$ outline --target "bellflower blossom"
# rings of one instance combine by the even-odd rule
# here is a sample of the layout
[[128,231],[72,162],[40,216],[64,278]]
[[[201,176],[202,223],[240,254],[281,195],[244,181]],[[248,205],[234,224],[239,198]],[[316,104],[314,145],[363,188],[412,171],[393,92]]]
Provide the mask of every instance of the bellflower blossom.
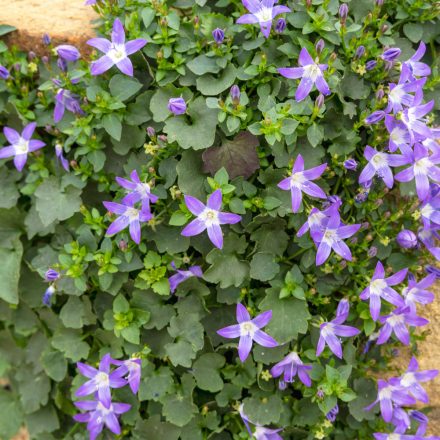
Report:
[[318,247],[316,257],[316,265],[318,266],[323,264],[329,257],[332,249],[335,253],[339,255],[344,259],[350,261],[352,260],[352,255],[350,250],[343,240],[349,238],[357,232],[361,226],[360,224],[344,225],[341,222],[340,216],[338,212],[334,212],[329,219],[324,230],[317,232],[315,236],[312,236]]
[[278,343],[269,335],[260,329],[264,327],[269,323],[272,317],[272,311],[270,310],[264,312],[251,319],[250,315],[246,308],[242,304],[238,303],[236,311],[236,317],[238,324],[225,327],[216,331],[220,336],[231,339],[235,338],[239,338],[238,352],[240,360],[244,362],[251,351],[253,341],[262,346],[271,348],[278,346]]
[[410,151],[411,137],[405,125],[400,121],[396,119],[391,115],[386,115],[385,120],[385,125],[387,130],[389,134],[389,142],[388,147],[390,152],[394,152],[398,149],[403,152]]
[[46,144],[39,140],[35,140],[31,139],[36,127],[36,123],[32,122],[25,126],[21,135],[14,129],[5,126],[3,130],[4,135],[10,144],[0,149],[0,159],[8,158],[14,156],[14,164],[17,170],[21,173],[27,161],[28,154],[37,150],[45,146]]
[[399,284],[405,279],[408,269],[403,269],[389,277],[385,278],[385,271],[382,263],[378,261],[372,278],[370,284],[364,289],[360,295],[361,300],[370,299],[370,313],[373,320],[377,321],[379,318],[381,307],[381,298],[398,307],[404,306],[404,300],[395,290],[390,287]]
[[187,269],[189,270],[181,270],[177,269],[174,262],[171,262],[171,266],[178,272],[169,278],[170,289],[171,293],[174,293],[179,285],[187,279],[192,277],[196,277],[200,278],[204,275],[200,266],[192,266]]
[[137,39],[125,42],[125,32],[122,23],[117,17],[113,23],[113,28],[111,38],[113,39],[110,41],[104,38],[93,38],[87,41],[87,44],[106,54],[91,64],[91,75],[99,75],[105,72],[115,65],[123,73],[129,76],[133,76],[133,66],[131,61],[128,56],[142,49],[148,42],[144,39]]
[[280,14],[291,12],[289,7],[281,5],[273,5],[278,1],[274,0],[242,0],[242,2],[245,7],[250,13],[239,17],[236,22],[238,24],[252,24],[259,23],[261,32],[265,38],[269,38],[273,19]]
[[381,345],[387,342],[393,332],[398,340],[405,345],[410,345],[410,336],[406,325],[413,326],[424,326],[430,322],[426,319],[418,316],[411,312],[409,307],[395,309],[390,315],[382,316],[378,319],[383,325],[379,331],[379,336],[377,340],[377,345]]
[[335,354],[338,358],[342,359],[343,354],[342,347],[339,337],[350,337],[355,336],[361,332],[357,328],[345,325],[342,325],[347,319],[349,312],[349,305],[348,300],[343,299],[339,302],[335,318],[329,322],[325,322],[320,325],[320,335],[317,346],[316,356],[319,356],[323,351],[326,344],[328,345],[333,354]]
[[391,384],[402,387],[405,391],[412,395],[416,399],[424,403],[429,403],[429,398],[425,390],[420,384],[420,382],[426,382],[434,379],[438,375],[439,371],[437,370],[428,370],[420,371],[417,359],[413,356],[410,361],[406,372],[399,378],[390,379]]
[[382,417],[385,422],[390,423],[393,417],[394,405],[398,407],[412,405],[416,403],[416,400],[409,394],[407,390],[403,389],[399,386],[396,386],[384,380],[380,379],[378,381],[378,395],[375,401],[365,408],[363,408],[367,411],[371,410],[379,402]]
[[374,439],[377,440],[424,440],[425,438],[418,435],[394,433],[386,434],[388,433],[374,433]]
[[417,77],[428,77],[431,73],[431,68],[427,64],[420,62],[426,51],[426,46],[422,40],[417,50],[413,56],[406,61],[402,63],[402,75],[406,75],[408,77],[413,80]]
[[429,229],[433,226],[440,228],[440,196],[434,196],[436,197],[426,199],[421,205],[420,212],[423,224],[425,229]]
[[409,83],[405,81],[404,75],[401,75],[400,79],[398,84],[390,83],[389,85],[390,91],[388,94],[388,105],[385,111],[388,113],[392,112],[396,114],[403,110],[404,106],[409,107],[413,104],[414,100],[414,96],[409,93],[414,92],[421,91],[425,83],[426,83],[426,79],[422,79],[414,81]]
[[432,273],[427,276],[418,282],[415,280],[414,276],[409,277],[408,287],[404,288],[402,293],[404,297],[406,307],[409,307],[411,313],[416,313],[416,303],[424,305],[432,303],[434,299],[434,294],[426,289],[427,289],[434,283],[437,277]]
[[282,381],[285,383],[294,383],[294,377],[298,374],[299,379],[305,386],[310,387],[312,382],[308,372],[312,369],[312,365],[305,365],[302,361],[299,356],[297,352],[291,352],[282,360],[273,366],[270,372],[273,377],[278,377],[283,375]]
[[187,109],[187,106],[185,100],[181,97],[177,97],[179,98],[170,98],[167,106],[168,110],[176,116],[181,115],[185,113]]
[[56,291],[56,290],[55,286],[51,285],[46,289],[46,290],[43,296],[42,301],[44,305],[49,306],[51,305],[51,300],[53,295]]
[[69,62],[73,62],[77,61],[80,57],[80,54],[77,48],[71,45],[60,45],[54,48],[57,55],[63,60]]
[[63,152],[63,148],[60,144],[56,144],[55,147],[55,153],[57,158],[61,164],[65,171],[69,171],[69,164],[68,160],[64,157]]
[[127,179],[120,177],[116,177],[116,181],[119,185],[125,189],[129,190],[129,192],[122,200],[122,204],[133,205],[141,200],[142,206],[142,210],[145,212],[150,212],[150,203],[157,203],[158,197],[151,193],[151,189],[149,184],[143,181],[142,183],[136,170],[133,170],[130,174],[131,181]]
[[107,235],[113,235],[128,227],[129,227],[129,232],[131,237],[135,243],[139,244],[141,239],[141,227],[140,223],[149,221],[153,216],[150,212],[135,208],[132,204],[121,204],[113,202],[102,202],[108,211],[118,215],[118,218],[112,222],[106,232]]
[[137,358],[131,358],[127,360],[118,360],[112,359],[111,362],[119,367],[114,371],[115,375],[119,375],[125,378],[131,389],[134,394],[137,394],[140,385],[141,377],[141,367],[142,363],[141,359]]
[[302,155],[298,154],[293,167],[291,176],[284,179],[278,184],[278,187],[284,190],[290,190],[291,192],[292,211],[295,213],[299,211],[302,199],[302,192],[303,192],[313,197],[321,198],[325,199],[327,197],[323,190],[317,185],[310,181],[318,179],[322,175],[326,168],[327,164],[320,165],[304,171],[304,161]]
[[205,230],[207,230],[208,236],[211,241],[217,248],[221,249],[223,246],[223,234],[220,225],[225,224],[234,224],[241,221],[241,216],[236,214],[220,211],[222,203],[222,193],[221,189],[216,189],[208,198],[207,205],[205,205],[200,201],[194,197],[185,195],[185,203],[190,212],[198,217],[189,223],[183,230],[181,234],[184,236],[192,236],[200,234]]
[[411,164],[409,168],[404,169],[395,175],[395,180],[402,182],[408,182],[415,179],[416,190],[418,196],[421,201],[425,200],[429,196],[430,190],[430,179],[437,182],[440,182],[440,168],[435,165],[440,164],[440,154],[433,154],[431,155],[427,147],[419,143],[415,143],[413,152],[408,151],[403,154],[407,158],[407,162]]
[[401,121],[406,127],[410,136],[412,144],[414,143],[417,135],[419,135],[428,138],[432,136],[432,132],[426,125],[426,119],[423,117],[433,109],[434,105],[434,101],[432,100],[425,104],[416,103],[411,107],[407,108],[402,112],[401,117]]
[[402,166],[408,163],[408,158],[402,155],[395,154],[391,155],[383,152],[379,152],[367,144],[364,152],[364,156],[368,161],[368,163],[362,171],[359,177],[359,183],[362,184],[372,180],[375,175],[378,175],[384,182],[388,188],[392,188],[394,181],[392,171],[390,167]]
[[87,427],[90,436],[90,440],[95,440],[102,431],[105,425],[111,432],[117,435],[121,435],[121,428],[118,420],[118,416],[130,410],[131,406],[130,404],[112,402],[108,408],[104,406],[102,402],[89,400],[90,401],[82,401],[74,402],[74,405],[81,410],[89,411],[87,412],[78,414],[73,417],[75,421],[82,423],[87,423]]
[[125,374],[123,370],[116,370],[110,373],[110,365],[112,360],[109,354],[105,354],[100,362],[98,369],[80,362],[77,363],[77,367],[82,375],[90,379],[81,386],[74,394],[80,398],[97,392],[98,401],[106,408],[111,408],[111,388],[120,388],[126,385],[127,381],[121,377]]
[[5,80],[9,78],[9,70],[5,67],[1,65],[0,66],[0,78]]
[[440,262],[440,246],[439,248],[438,243],[440,236],[437,230],[428,228],[426,229],[422,227],[419,230],[417,234],[419,240],[434,257]]
[[278,72],[283,76],[290,79],[301,79],[300,83],[296,91],[295,96],[296,101],[299,102],[305,99],[310,93],[314,84],[315,84],[317,89],[324,95],[328,96],[331,92],[322,72],[328,69],[328,65],[324,64],[317,64],[310,55],[306,48],[302,48],[298,60],[301,67],[287,68],[278,68]]
[[85,114],[80,105],[79,96],[74,94],[68,90],[60,88],[57,93],[55,97],[55,105],[53,117],[56,124],[61,121],[64,115],[65,109],[75,114],[81,115]]

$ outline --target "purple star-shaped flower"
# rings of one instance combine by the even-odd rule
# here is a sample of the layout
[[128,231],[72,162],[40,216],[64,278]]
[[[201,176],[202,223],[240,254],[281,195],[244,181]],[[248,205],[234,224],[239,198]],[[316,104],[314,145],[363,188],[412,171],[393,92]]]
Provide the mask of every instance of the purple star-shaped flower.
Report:
[[336,203],[332,203],[326,208],[322,211],[316,208],[312,208],[305,223],[301,227],[297,232],[297,236],[300,237],[310,230],[310,234],[315,243],[315,244],[319,244],[319,240],[327,225],[329,218],[335,214],[338,214],[338,209],[342,203],[339,199]]
[[432,137],[432,133],[430,129],[426,125],[426,120],[424,117],[433,109],[434,105],[434,100],[431,101],[425,104],[420,104],[415,98],[413,106],[405,109],[401,114],[401,120],[406,127],[409,133],[412,143],[414,143],[417,135],[427,138]]
[[439,372],[438,370],[429,370],[419,371],[419,365],[417,359],[413,356],[410,361],[406,372],[399,378],[394,378],[390,379],[390,383],[396,386],[400,386],[416,399],[424,403],[429,403],[429,398],[425,390],[420,384],[420,382],[426,382],[435,378]]
[[192,277],[196,277],[200,278],[204,275],[200,266],[193,266],[188,268],[188,270],[181,270],[177,269],[174,262],[171,262],[171,266],[178,272],[169,278],[170,289],[171,293],[174,293],[179,285],[187,279]]
[[394,433],[388,434],[390,433],[374,433],[374,439],[377,440],[421,440],[428,439],[425,437],[420,437],[422,436],[415,434],[417,435],[406,434]]
[[297,79],[302,78],[296,92],[295,97],[296,101],[299,102],[305,99],[309,94],[314,84],[315,84],[317,89],[324,95],[329,95],[331,92],[322,72],[329,67],[325,64],[317,64],[310,55],[306,48],[302,48],[298,60],[301,67],[287,68],[278,68],[278,72],[283,76],[290,79]]
[[90,379],[86,382],[76,391],[75,396],[82,397],[95,393],[97,393],[98,399],[106,409],[111,407],[111,388],[120,388],[126,385],[127,381],[121,377],[124,373],[121,371],[110,373],[110,365],[112,360],[109,354],[104,355],[99,364],[99,370],[86,364],[79,362],[76,364],[78,369],[82,375]]
[[236,310],[236,316],[238,324],[225,327],[217,331],[220,336],[231,339],[236,338],[240,338],[239,341],[238,351],[240,360],[244,362],[247,358],[252,348],[252,342],[254,341],[260,345],[266,347],[275,347],[279,345],[271,336],[261,330],[264,327],[269,323],[272,317],[272,311],[270,310],[264,312],[252,319],[251,318],[247,310],[243,305],[239,303]]
[[130,359],[121,361],[121,360],[112,359],[111,362],[119,367],[113,373],[118,374],[126,379],[133,393],[137,394],[140,385],[141,377],[141,367],[142,363],[141,359],[137,358],[132,358]]
[[184,197],[186,205],[190,212],[198,217],[189,223],[183,230],[181,234],[184,236],[192,236],[197,235],[207,230],[208,236],[211,241],[217,248],[221,249],[223,246],[223,234],[220,225],[225,224],[235,224],[241,221],[241,216],[236,214],[220,211],[222,203],[222,193],[221,189],[216,189],[208,198],[207,205],[205,205],[195,197],[189,196]]
[[411,313],[409,307],[395,309],[390,315],[382,316],[378,319],[383,325],[379,331],[379,336],[377,340],[377,345],[381,345],[387,342],[393,332],[398,340],[405,345],[410,345],[410,336],[406,325],[413,326],[424,326],[430,322],[426,319],[418,316],[413,313]]
[[46,144],[39,140],[35,140],[31,139],[37,124],[34,122],[26,125],[21,135],[15,130],[9,127],[4,127],[3,132],[10,145],[3,147],[0,151],[0,160],[14,156],[14,164],[17,170],[21,172],[27,160],[28,154],[37,150],[45,146]]
[[91,75],[99,75],[105,72],[115,65],[123,73],[129,76],[133,76],[133,66],[128,56],[138,51],[148,43],[145,39],[137,39],[125,42],[125,32],[121,22],[117,17],[113,24],[112,37],[112,42],[104,38],[94,38],[87,41],[87,44],[99,50],[105,54],[98,60],[93,62],[91,66]]
[[427,64],[420,62],[426,51],[426,46],[422,40],[417,50],[413,56],[406,61],[402,63],[402,74],[406,75],[412,80],[416,79],[416,77],[428,77],[431,73],[431,69]]
[[411,273],[409,277],[408,286],[404,288],[402,292],[404,299],[406,307],[409,307],[410,311],[415,314],[416,312],[416,303],[424,305],[432,303],[434,299],[434,294],[427,290],[435,281],[437,277],[433,272],[418,282]]
[[388,147],[390,152],[394,152],[398,149],[403,152],[407,151],[411,151],[409,146],[411,142],[411,138],[409,133],[405,125],[400,121],[396,119],[391,115],[386,115],[385,120],[385,125],[389,134],[389,142]]
[[381,298],[398,307],[401,307],[405,305],[404,300],[395,290],[390,287],[399,284],[405,279],[408,269],[404,269],[399,271],[395,274],[385,279],[385,271],[382,263],[378,261],[372,278],[370,284],[364,289],[360,295],[361,300],[370,300],[370,313],[373,320],[377,321],[379,318],[381,307]]
[[329,219],[324,231],[318,231],[315,237],[311,237],[318,243],[319,243],[316,256],[316,266],[322,265],[329,257],[332,250],[346,260],[351,261],[352,259],[352,255],[350,250],[343,240],[349,238],[357,232],[361,226],[360,224],[346,225],[341,224],[340,216],[338,212],[334,212],[332,216]]
[[335,318],[329,322],[325,322],[320,325],[320,335],[317,346],[316,356],[319,356],[323,351],[326,344],[328,345],[333,354],[335,354],[338,358],[342,359],[343,354],[342,347],[339,337],[350,337],[355,336],[361,332],[357,328],[345,325],[342,325],[347,319],[349,312],[349,305],[348,300],[344,299],[339,302]]
[[308,372],[312,369],[312,365],[305,365],[300,358],[297,352],[291,352],[281,361],[274,365],[270,371],[272,377],[278,377],[283,375],[283,384],[280,383],[281,388],[283,388],[285,383],[294,383],[294,378],[297,374],[302,383],[309,388],[311,385],[311,379]]
[[386,109],[386,113],[392,112],[396,114],[403,110],[405,106],[406,107],[410,107],[414,102],[414,97],[411,93],[417,92],[421,92],[423,87],[426,82],[426,78],[418,80],[408,83],[406,80],[405,75],[401,75],[400,79],[398,84],[390,83],[389,85],[390,91],[388,94],[388,105]]
[[135,208],[132,204],[121,204],[113,202],[103,202],[104,205],[109,212],[117,214],[118,218],[112,222],[106,232],[107,235],[113,235],[128,227],[129,227],[129,232],[131,237],[135,243],[139,244],[141,239],[141,227],[140,223],[149,221],[153,216],[150,212]]
[[80,105],[79,100],[79,96],[74,94],[68,90],[60,88],[57,93],[55,97],[55,105],[53,117],[56,124],[61,121],[64,115],[65,109],[75,114],[81,115],[85,114]]
[[304,170],[304,161],[302,156],[299,153],[292,168],[292,175],[284,179],[278,184],[278,187],[284,190],[291,190],[292,210],[295,213],[299,211],[302,199],[302,191],[311,196],[324,199],[327,198],[326,194],[320,187],[311,181],[317,179],[322,175],[328,164],[323,164],[307,170]]
[[250,13],[239,17],[236,23],[239,24],[251,24],[260,23],[260,29],[265,38],[269,37],[271,30],[273,19],[280,14],[291,12],[289,7],[281,5],[274,5],[278,0],[242,0],[243,4]]
[[407,162],[411,164],[409,168],[404,169],[395,175],[395,180],[402,182],[408,182],[414,179],[418,196],[421,201],[425,200],[429,196],[430,190],[430,179],[440,183],[440,168],[435,165],[440,164],[440,154],[433,154],[431,155],[427,147],[419,143],[416,143],[413,151],[404,152],[403,156],[407,157]]
[[146,212],[150,212],[150,203],[157,203],[158,197],[151,193],[151,189],[149,184],[143,181],[142,183],[136,170],[134,170],[130,173],[131,181],[127,179],[120,177],[116,177],[116,182],[122,187],[130,191],[122,200],[122,204],[133,205],[141,200],[142,204],[142,210]]
[[426,199],[422,204],[420,210],[421,216],[423,223],[425,229],[430,229],[432,225],[439,229],[440,225],[440,196],[436,196]]
[[107,409],[100,401],[90,401],[82,401],[74,402],[74,405],[81,410],[89,411],[85,413],[78,414],[73,417],[75,421],[82,423],[87,423],[87,427],[90,436],[90,440],[95,440],[102,431],[105,425],[111,432],[117,435],[121,435],[121,428],[118,420],[118,416],[130,410],[131,406],[130,404],[122,403],[111,403]]
[[379,379],[378,382],[378,395],[375,401],[365,408],[363,408],[367,411],[371,410],[379,402],[382,417],[385,422],[390,423],[393,417],[394,405],[398,407],[412,405],[417,401],[405,390],[398,386],[393,385],[385,380]]
[[438,245],[438,241],[440,240],[440,236],[437,230],[429,228],[425,229],[426,228],[420,228],[418,232],[418,238],[424,245],[429,252],[440,262],[440,248]]
[[392,188],[394,181],[391,167],[401,166],[407,164],[408,158],[401,155],[395,154],[391,155],[383,152],[379,152],[367,144],[364,152],[364,156],[368,161],[368,163],[362,171],[359,177],[359,183],[362,184],[372,180],[375,175],[378,175],[384,182],[388,188]]

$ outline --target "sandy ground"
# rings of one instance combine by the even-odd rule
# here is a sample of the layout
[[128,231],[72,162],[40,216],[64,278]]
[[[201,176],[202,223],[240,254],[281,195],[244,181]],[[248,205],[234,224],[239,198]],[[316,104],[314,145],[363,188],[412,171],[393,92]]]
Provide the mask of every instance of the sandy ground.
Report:
[[52,38],[55,44],[68,43],[78,46],[84,50],[88,50],[85,41],[94,35],[92,21],[98,17],[90,6],[84,6],[84,0],[0,0],[0,24],[8,24],[16,27],[18,31],[8,36],[8,40],[26,50],[32,50],[37,53],[44,53],[42,42],[42,35],[47,32]]

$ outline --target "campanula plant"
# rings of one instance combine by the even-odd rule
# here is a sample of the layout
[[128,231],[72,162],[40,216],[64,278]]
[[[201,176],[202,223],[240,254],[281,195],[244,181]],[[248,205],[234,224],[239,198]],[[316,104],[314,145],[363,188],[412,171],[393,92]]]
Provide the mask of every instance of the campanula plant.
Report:
[[95,36],[79,48],[45,33],[29,54],[0,41],[0,384],[0,438],[10,439],[25,425],[32,440],[140,439],[193,440],[434,439],[439,421],[427,409],[438,372],[421,353],[420,344],[438,330],[429,310],[440,273],[440,182],[439,57],[440,29],[438,4],[427,0],[374,0],[368,1],[308,0],[83,0],[100,15]]

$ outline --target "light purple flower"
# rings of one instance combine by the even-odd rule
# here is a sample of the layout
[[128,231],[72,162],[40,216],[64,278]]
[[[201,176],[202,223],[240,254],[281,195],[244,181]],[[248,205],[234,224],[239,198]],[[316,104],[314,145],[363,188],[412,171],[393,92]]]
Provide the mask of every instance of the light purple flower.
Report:
[[129,358],[131,359],[121,361],[113,359],[110,362],[119,367],[114,371],[115,375],[119,375],[125,378],[131,389],[134,394],[137,394],[140,385],[141,377],[141,367],[142,363],[141,359],[137,358]]
[[434,101],[433,100],[425,104],[417,103],[411,107],[404,110],[401,115],[401,121],[406,127],[410,135],[411,143],[414,143],[417,134],[426,138],[432,137],[432,133],[430,129],[426,126],[426,119],[423,117],[427,114],[433,109],[434,105]]
[[370,299],[370,313],[373,320],[377,321],[379,318],[381,307],[381,298],[398,307],[404,306],[404,300],[395,290],[390,287],[399,284],[405,279],[408,269],[401,270],[389,277],[385,278],[385,271],[382,263],[378,261],[372,278],[370,284],[364,289],[359,297],[363,300]]
[[200,266],[192,266],[187,269],[189,270],[181,270],[177,269],[174,262],[171,262],[171,266],[178,272],[169,278],[170,289],[171,293],[174,293],[178,286],[187,279],[192,277],[196,277],[200,278],[204,275]]
[[393,433],[389,434],[385,433],[373,433],[375,440],[424,440],[425,438],[418,435],[407,434]]
[[439,234],[436,229],[424,228],[420,228],[418,232],[418,238],[424,245],[429,252],[440,262],[440,247],[437,245],[440,238]]
[[324,64],[317,64],[309,54],[306,48],[302,48],[298,60],[301,67],[289,68],[278,68],[278,72],[283,76],[290,79],[297,79],[302,78],[296,92],[295,97],[296,101],[299,102],[305,99],[310,93],[314,84],[315,84],[317,89],[324,95],[328,95],[331,93],[328,85],[322,73],[323,71],[327,70],[328,65]]
[[427,199],[422,203],[420,211],[423,224],[425,229],[430,229],[432,225],[439,229],[440,225],[440,197],[436,196],[431,199]]
[[364,409],[367,411],[371,410],[379,402],[382,417],[385,422],[390,423],[393,417],[394,405],[398,407],[412,405],[417,401],[405,390],[398,386],[393,385],[385,380],[379,379],[378,382],[378,395],[375,401]]
[[82,375],[90,379],[81,386],[75,393],[76,396],[83,397],[97,392],[98,399],[104,407],[109,409],[111,406],[111,388],[120,388],[126,385],[127,381],[121,377],[124,374],[122,370],[110,373],[110,365],[112,360],[109,354],[104,355],[99,364],[99,370],[89,365],[79,362],[76,364],[78,369]]
[[167,107],[170,112],[177,116],[177,115],[181,115],[185,113],[187,109],[187,106],[185,100],[181,97],[177,97],[179,98],[171,98],[169,99]]
[[46,290],[43,296],[43,297],[42,301],[44,305],[49,306],[50,306],[51,302],[51,299],[53,295],[56,291],[55,287],[52,285],[50,285]]
[[140,223],[149,221],[152,217],[151,212],[140,210],[134,207],[133,204],[121,204],[113,202],[102,202],[108,211],[117,214],[118,218],[112,222],[106,232],[107,235],[113,235],[128,227],[129,227],[129,232],[131,237],[135,243],[139,244],[141,239],[141,227]]
[[71,45],[60,45],[54,48],[58,56],[63,60],[69,62],[73,62],[77,61],[80,57],[80,54],[77,48]]
[[431,69],[427,64],[420,62],[426,51],[426,45],[422,40],[417,50],[413,56],[406,61],[402,63],[402,74],[407,76],[413,80],[417,77],[428,77],[431,73]]
[[419,143],[416,143],[413,152],[409,151],[402,154],[407,158],[407,162],[411,164],[410,167],[403,170],[396,174],[395,179],[401,182],[408,182],[415,179],[416,190],[418,196],[421,201],[425,200],[429,196],[430,190],[430,179],[437,182],[440,182],[440,168],[435,165],[440,164],[440,154],[433,154],[431,155],[427,147]]
[[294,378],[297,374],[302,383],[309,388],[311,385],[311,379],[308,372],[312,369],[312,365],[305,365],[300,358],[297,352],[291,352],[282,360],[273,366],[270,372],[273,377],[278,377],[283,375],[283,383],[294,383]]
[[274,0],[242,0],[243,5],[250,13],[239,17],[236,23],[239,24],[251,24],[260,23],[260,29],[265,38],[269,38],[273,19],[280,14],[291,12],[289,7],[281,5],[273,5],[278,1]]
[[382,179],[388,188],[392,188],[394,181],[392,171],[390,167],[402,166],[408,163],[408,158],[404,156],[396,154],[391,155],[383,152],[379,152],[367,144],[364,152],[364,156],[368,161],[368,163],[362,171],[359,177],[359,183],[362,184],[373,179],[376,174]]
[[436,275],[433,272],[418,282],[416,281],[414,276],[409,277],[408,287],[404,288],[402,293],[404,297],[405,302],[405,306],[409,307],[411,313],[416,313],[416,303],[424,305],[432,303],[434,299],[434,294],[426,289],[430,287],[434,283],[436,279]]
[[348,5],[346,3],[342,3],[339,8],[339,16],[341,20],[344,24],[348,15],[349,9]]
[[207,205],[205,205],[200,201],[194,197],[185,195],[185,203],[190,212],[198,217],[189,223],[183,230],[181,234],[184,236],[192,236],[197,235],[207,230],[208,236],[211,241],[217,248],[221,249],[223,246],[223,234],[220,225],[227,224],[235,224],[241,221],[241,216],[236,214],[220,211],[222,203],[222,193],[221,189],[216,189],[208,198]]
[[151,193],[151,189],[149,184],[143,181],[142,183],[136,170],[133,170],[130,174],[131,180],[126,179],[121,177],[116,177],[116,182],[122,187],[130,191],[122,200],[122,203],[128,205],[132,206],[136,203],[140,201],[142,202],[142,211],[146,212],[150,212],[150,203],[157,203],[158,197]]
[[103,430],[104,426],[108,428],[112,432],[117,435],[121,435],[121,428],[118,420],[118,416],[130,410],[131,406],[130,404],[112,402],[108,408],[103,405],[102,402],[89,400],[90,401],[82,401],[74,402],[74,405],[81,410],[89,411],[88,412],[75,415],[74,420],[81,423],[87,423],[87,427],[90,436],[90,440],[95,440]]
[[231,339],[235,338],[239,338],[238,352],[240,360],[244,363],[252,349],[252,342],[254,341],[258,344],[265,347],[275,347],[279,345],[271,336],[261,330],[264,327],[269,323],[272,317],[272,311],[270,310],[264,312],[251,319],[246,307],[239,303],[236,310],[236,317],[238,324],[225,327],[217,331],[220,336]]
[[416,358],[413,356],[410,361],[407,371],[399,378],[390,379],[391,384],[402,387],[405,391],[412,395],[416,399],[424,403],[429,403],[429,398],[425,390],[420,384],[420,382],[426,382],[434,379],[438,375],[439,371],[437,370],[429,370],[419,371],[419,365]]
[[219,28],[217,28],[212,31],[212,35],[214,39],[215,43],[219,45],[223,43],[225,36],[224,30]]
[[60,144],[56,144],[55,147],[55,153],[57,158],[60,162],[65,171],[69,171],[69,164],[68,160],[64,157],[63,152],[63,148]]
[[137,39],[125,42],[125,32],[122,23],[117,17],[113,23],[112,37],[112,42],[104,38],[94,38],[87,41],[87,44],[106,54],[91,64],[91,75],[99,75],[105,72],[115,65],[123,73],[129,76],[133,76],[133,66],[131,61],[128,56],[142,49],[148,42],[144,39]]
[[400,79],[398,84],[390,83],[389,85],[390,91],[388,94],[388,105],[385,111],[388,113],[392,112],[396,114],[403,110],[404,106],[407,107],[411,107],[414,101],[414,95],[410,94],[419,91],[421,91],[426,81],[426,78],[407,83],[402,75]]
[[391,115],[387,115],[385,118],[385,125],[389,134],[389,143],[388,147],[390,152],[394,152],[398,149],[403,152],[410,151],[411,137],[405,125],[400,121],[396,119]]
[[391,48],[387,49],[382,53],[380,57],[385,61],[393,61],[400,56],[401,52],[401,49],[399,48]]
[[80,105],[79,96],[74,94],[68,90],[60,88],[55,97],[55,105],[53,117],[56,124],[61,121],[64,115],[65,109],[75,114],[81,115],[85,114]]
[[293,166],[292,175],[284,179],[278,184],[278,187],[284,190],[290,190],[291,192],[292,211],[295,213],[299,211],[302,199],[302,191],[313,197],[326,199],[327,197],[323,190],[317,185],[310,181],[318,179],[322,175],[328,164],[323,164],[307,170],[304,170],[304,161],[300,153],[298,155]]
[[397,234],[396,239],[396,240],[400,247],[407,249],[413,248],[417,246],[418,242],[418,240],[416,235],[413,231],[406,229],[404,229]]
[[335,212],[329,219],[324,231],[318,233],[312,237],[316,243],[319,243],[316,256],[316,265],[318,266],[323,264],[329,257],[332,249],[335,253],[339,255],[344,259],[350,261],[352,260],[352,255],[350,250],[343,240],[349,238],[357,232],[361,226],[360,224],[344,225],[341,222],[340,216],[338,212]]
[[328,345],[333,354],[335,354],[338,358],[342,359],[343,355],[342,346],[339,337],[349,337],[356,336],[361,331],[354,327],[343,325],[347,318],[349,313],[349,305],[348,300],[343,299],[339,302],[335,318],[329,322],[325,322],[320,325],[320,335],[317,346],[316,356],[320,356],[324,349],[326,344]]
[[8,79],[9,75],[10,75],[8,69],[5,67],[1,65],[0,66],[0,78],[5,80]]
[[380,329],[377,341],[377,345],[381,345],[387,342],[393,332],[398,340],[405,345],[410,345],[410,336],[406,325],[413,326],[424,326],[430,322],[426,319],[418,316],[411,312],[409,307],[395,309],[390,315],[382,316],[378,319],[383,325]]
[[14,156],[14,164],[17,170],[21,172],[27,160],[28,154],[37,150],[45,146],[46,144],[39,140],[35,140],[31,139],[37,124],[34,122],[26,125],[21,135],[16,131],[9,127],[4,127],[3,132],[10,145],[3,147],[0,151],[0,159],[8,158]]

